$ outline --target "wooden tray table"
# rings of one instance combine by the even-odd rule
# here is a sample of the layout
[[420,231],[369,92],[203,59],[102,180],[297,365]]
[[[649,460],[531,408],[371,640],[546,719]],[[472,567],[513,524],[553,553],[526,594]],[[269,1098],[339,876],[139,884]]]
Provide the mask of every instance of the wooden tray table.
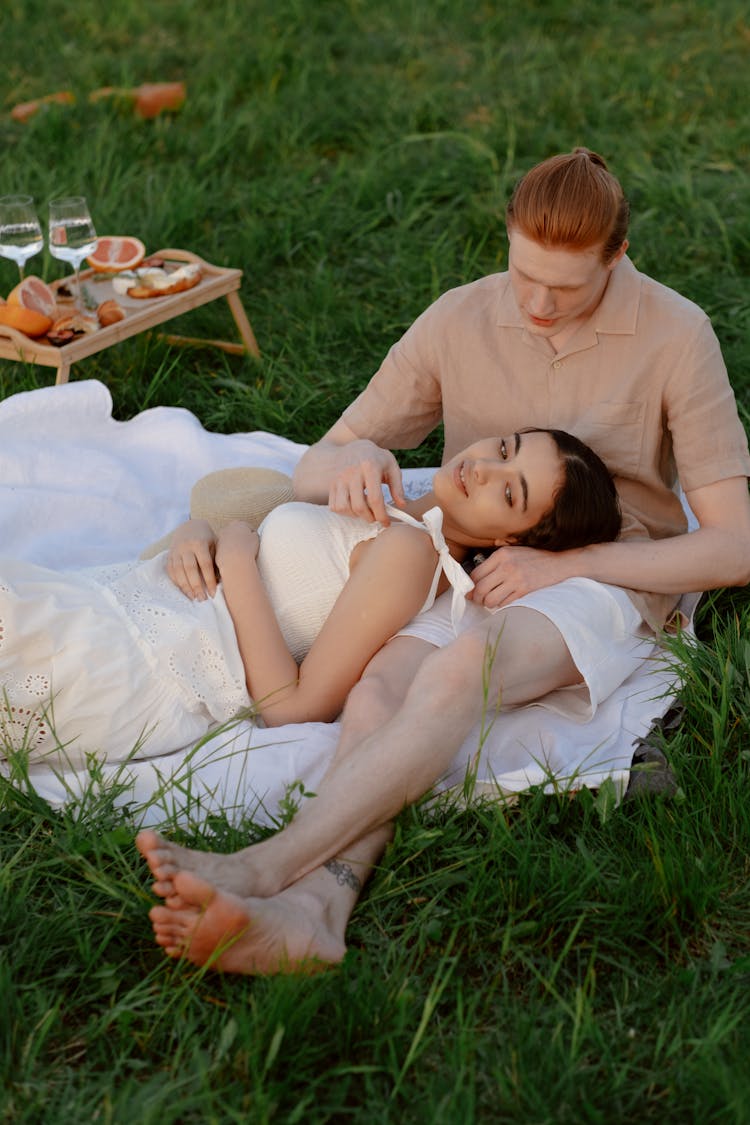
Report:
[[[161,258],[168,263],[199,263],[203,275],[197,285],[181,293],[137,300],[115,293],[110,280],[92,282],[88,289],[99,298],[98,304],[113,297],[123,309],[126,318],[114,324],[80,336],[60,347],[45,343],[43,338],[33,339],[7,325],[0,325],[0,358],[35,363],[57,369],[55,384],[67,383],[72,363],[96,353],[139,333],[150,329],[225,295],[237,327],[242,343],[171,335],[164,336],[170,343],[214,346],[233,354],[249,353],[257,357],[260,353],[255,336],[238,293],[242,278],[242,270],[220,267],[206,262],[191,252],[178,249],[164,249],[148,256]],[[65,277],[50,285],[54,292],[61,285],[74,283],[74,277]],[[80,274],[82,283],[94,276],[95,270],[85,270]]]

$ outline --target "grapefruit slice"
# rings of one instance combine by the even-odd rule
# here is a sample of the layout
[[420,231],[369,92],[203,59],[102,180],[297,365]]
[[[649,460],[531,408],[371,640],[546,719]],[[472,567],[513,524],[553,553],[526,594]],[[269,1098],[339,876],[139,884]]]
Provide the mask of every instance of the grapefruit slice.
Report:
[[9,303],[0,306],[0,325],[7,325],[21,332],[30,337],[42,336],[51,328],[53,321],[52,317],[17,304]]
[[57,316],[56,298],[52,290],[43,280],[36,276],[30,275],[22,280],[8,295],[7,304],[41,314],[52,320]]
[[145,255],[145,245],[138,239],[131,236],[105,236],[98,239],[96,248],[87,259],[88,264],[97,272],[117,272],[122,270],[133,269],[141,262]]

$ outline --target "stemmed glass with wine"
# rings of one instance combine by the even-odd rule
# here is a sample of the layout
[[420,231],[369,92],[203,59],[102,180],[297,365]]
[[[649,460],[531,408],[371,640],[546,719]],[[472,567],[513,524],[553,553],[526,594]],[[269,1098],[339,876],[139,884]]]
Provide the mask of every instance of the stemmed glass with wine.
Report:
[[49,249],[53,257],[73,265],[75,273],[78,310],[83,311],[81,299],[80,268],[83,261],[96,247],[97,237],[85,197],[78,196],[51,200],[49,204]]
[[16,261],[22,281],[24,277],[24,267],[27,260],[40,252],[43,247],[43,238],[40,223],[34,208],[32,196],[27,195],[11,195],[0,198],[0,255]]

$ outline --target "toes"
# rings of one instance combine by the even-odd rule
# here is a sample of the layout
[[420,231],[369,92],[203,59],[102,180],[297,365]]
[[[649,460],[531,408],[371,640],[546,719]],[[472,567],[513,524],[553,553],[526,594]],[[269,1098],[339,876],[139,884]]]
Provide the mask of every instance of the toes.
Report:
[[157,880],[152,883],[152,889],[155,894],[160,897],[166,899],[174,894],[174,885],[171,878],[164,880]]
[[187,956],[188,946],[188,941],[174,935],[162,934],[156,934],[155,937],[156,944],[169,956],[176,959],[182,958]]
[[151,851],[146,858],[152,873],[157,880],[161,880],[170,879],[179,869],[172,856],[169,851],[164,850]]
[[144,829],[139,832],[135,839],[135,843],[136,847],[143,856],[147,857],[148,853],[163,845],[164,841],[153,829]]
[[181,870],[176,873],[173,881],[175,893],[181,896],[185,903],[199,909],[204,910],[209,906],[216,896],[216,889],[212,884],[188,871]]
[[165,906],[154,906],[149,913],[150,920],[155,931],[169,932],[175,935],[191,934],[201,919],[201,913],[189,908],[178,911]]
[[166,905],[172,912],[177,911],[183,911],[188,910],[195,913],[195,909],[192,903],[187,901],[172,888],[171,893],[164,895],[164,900]]
[[154,939],[156,944],[167,951],[179,948],[183,948],[183,946],[175,944],[176,940],[173,934],[168,934],[154,933]]
[[149,912],[149,918],[153,926],[164,926],[170,923],[174,913],[165,906],[158,905],[151,908]]
[[151,871],[157,881],[169,881],[179,868],[175,860],[173,848],[153,830],[148,829],[140,832],[136,837],[135,841],[136,847],[148,864]]
[[152,839],[156,834],[151,830],[147,829],[139,831],[135,838],[135,845],[138,851],[143,854],[150,848]]
[[166,906],[156,905],[149,912],[149,918],[154,926],[159,926],[163,928],[174,928],[178,925],[182,915]]

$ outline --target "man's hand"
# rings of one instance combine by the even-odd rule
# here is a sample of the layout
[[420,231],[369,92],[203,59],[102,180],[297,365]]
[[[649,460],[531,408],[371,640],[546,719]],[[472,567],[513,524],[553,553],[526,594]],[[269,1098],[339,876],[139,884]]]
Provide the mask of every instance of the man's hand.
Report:
[[329,507],[336,513],[363,518],[369,522],[378,521],[387,526],[390,522],[386,511],[381,486],[384,482],[388,485],[395,504],[401,508],[405,503],[401,470],[393,454],[366,439],[357,439],[339,447],[335,459],[335,470],[329,489]]
[[552,585],[573,576],[566,565],[565,552],[553,552],[519,546],[504,546],[495,551],[492,555],[472,571],[471,577],[475,584],[474,591],[467,596],[475,603],[490,608],[501,607],[535,590]]
[[215,537],[207,521],[197,519],[188,521],[175,530],[172,536],[166,562],[166,572],[175,585],[190,599],[202,601],[208,596],[213,597],[218,586],[214,566]]

